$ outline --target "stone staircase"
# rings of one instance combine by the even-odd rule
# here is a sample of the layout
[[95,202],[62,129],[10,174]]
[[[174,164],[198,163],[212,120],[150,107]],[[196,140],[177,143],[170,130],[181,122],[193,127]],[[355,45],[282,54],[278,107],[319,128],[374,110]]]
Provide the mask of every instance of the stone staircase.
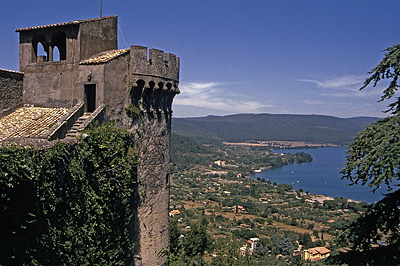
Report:
[[85,120],[89,118],[89,116],[93,113],[87,112],[86,112],[80,117],[79,117],[67,133],[66,136],[67,137],[71,138],[75,138],[79,136],[81,132],[80,131],[79,129],[82,124]]

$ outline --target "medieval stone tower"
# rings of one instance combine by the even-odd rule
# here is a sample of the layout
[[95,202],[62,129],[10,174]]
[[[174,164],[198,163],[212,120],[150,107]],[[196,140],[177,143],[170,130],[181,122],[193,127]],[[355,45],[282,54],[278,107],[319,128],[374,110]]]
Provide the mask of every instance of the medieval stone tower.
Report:
[[[37,145],[49,144],[53,139],[72,139],[92,120],[114,120],[117,126],[128,129],[135,135],[140,155],[140,162],[138,168],[138,194],[135,198],[133,227],[131,229],[134,245],[132,265],[163,265],[167,259],[157,254],[168,246],[169,160],[169,149],[171,128],[172,102],[175,95],[179,93],[179,59],[175,55],[154,49],[138,46],[117,50],[117,16],[99,18],[17,29],[20,37],[19,50],[20,72],[0,70],[0,91],[4,95],[0,101],[0,117],[13,112],[18,107],[46,107],[63,111],[59,116],[48,114],[48,120],[53,122],[46,129],[38,133],[29,132],[30,125],[26,127],[24,133],[10,132],[0,137],[0,142],[6,143],[12,141]],[[44,50],[44,56],[37,53],[40,49]],[[37,120],[31,123],[37,123],[36,127],[41,127]]]

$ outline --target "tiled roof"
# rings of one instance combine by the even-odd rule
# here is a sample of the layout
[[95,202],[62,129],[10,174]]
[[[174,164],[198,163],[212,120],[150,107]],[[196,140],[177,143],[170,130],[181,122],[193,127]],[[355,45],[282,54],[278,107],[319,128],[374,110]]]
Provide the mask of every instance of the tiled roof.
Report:
[[37,26],[34,27],[20,28],[15,31],[18,32],[32,30],[47,28],[61,26],[77,24],[85,23],[90,22],[98,21],[109,18],[114,17],[118,17],[114,15],[112,16],[103,17],[97,18],[84,20],[80,20],[68,22],[52,24],[49,25]]
[[315,255],[319,253],[319,254],[323,254],[322,255],[330,252],[330,250],[324,247],[317,247],[309,249],[308,248],[308,252],[313,255]]
[[0,118],[0,142],[8,138],[34,137],[41,136],[56,122],[69,110],[65,108],[53,108],[31,107],[23,107],[4,117]]
[[80,64],[82,65],[86,65],[103,64],[108,62],[119,57],[120,56],[124,55],[130,51],[130,49],[121,49],[119,50],[115,50],[104,53],[100,55],[98,55],[89,59],[81,61]]
[[172,209],[171,214],[175,215],[179,215],[181,212],[178,210],[173,210]]
[[8,72],[16,74],[25,74],[22,72],[16,71],[4,69],[0,68],[0,71]]

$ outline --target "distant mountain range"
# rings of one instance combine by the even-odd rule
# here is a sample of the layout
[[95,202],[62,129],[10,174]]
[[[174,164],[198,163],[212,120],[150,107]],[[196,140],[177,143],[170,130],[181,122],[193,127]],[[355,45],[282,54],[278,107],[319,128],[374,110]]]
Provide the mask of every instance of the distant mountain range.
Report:
[[300,115],[278,114],[235,114],[237,115],[219,116],[212,116],[192,118],[173,118],[172,127],[172,132],[183,136],[187,136],[203,143],[211,142],[232,141],[237,142],[255,140],[280,140],[303,141],[314,143],[343,145],[352,142],[357,133],[365,127],[379,119],[375,117],[365,117],[343,118],[321,115]]

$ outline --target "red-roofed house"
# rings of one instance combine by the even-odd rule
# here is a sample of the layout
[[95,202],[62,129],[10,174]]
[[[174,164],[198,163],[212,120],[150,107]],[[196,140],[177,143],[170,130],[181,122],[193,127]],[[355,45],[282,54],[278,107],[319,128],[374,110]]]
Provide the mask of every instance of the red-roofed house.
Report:
[[251,238],[246,242],[248,247],[252,250],[256,248],[257,246],[257,244],[259,240],[258,238]]
[[303,261],[317,261],[319,260],[330,256],[330,250],[324,247],[316,247],[304,251],[302,252],[301,257]]
[[182,213],[178,210],[173,210],[170,212],[170,216],[172,216],[173,218],[173,216],[181,214]]
[[244,207],[239,205],[236,205],[232,207],[232,211],[236,213],[247,213],[245,208]]

